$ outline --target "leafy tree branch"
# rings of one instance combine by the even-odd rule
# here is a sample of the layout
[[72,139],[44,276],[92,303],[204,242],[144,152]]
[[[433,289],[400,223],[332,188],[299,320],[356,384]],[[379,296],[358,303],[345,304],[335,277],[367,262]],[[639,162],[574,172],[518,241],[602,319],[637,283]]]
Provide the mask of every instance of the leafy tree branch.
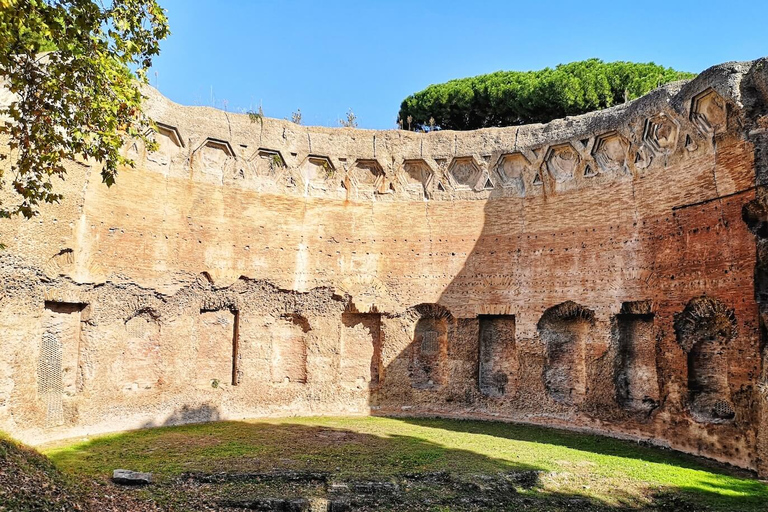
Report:
[[155,0],[115,0],[105,3],[89,0],[0,0],[0,86],[11,93],[11,101],[0,105],[0,134],[9,139],[10,155],[5,155],[6,165],[0,166],[0,185],[10,185],[17,199],[0,205],[0,217],[9,217],[20,214],[28,218],[34,216],[42,203],[58,202],[62,197],[53,190],[52,177],[65,177],[65,160],[92,159],[101,163],[102,182],[113,185],[120,165],[134,165],[120,153],[125,137],[141,138],[151,146],[152,124],[142,111],[141,83],[147,83],[146,73],[159,51],[159,42],[169,34],[167,19],[164,11]]

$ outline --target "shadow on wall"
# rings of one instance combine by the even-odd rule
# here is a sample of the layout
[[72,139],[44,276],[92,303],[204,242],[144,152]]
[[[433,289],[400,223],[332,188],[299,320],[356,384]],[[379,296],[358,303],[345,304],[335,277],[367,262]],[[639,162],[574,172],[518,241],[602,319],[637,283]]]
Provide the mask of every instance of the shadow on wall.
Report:
[[218,408],[208,404],[204,404],[199,406],[193,406],[185,405],[180,408],[175,410],[168,418],[161,422],[153,421],[149,421],[143,424],[141,428],[148,428],[200,423],[220,421],[220,413]]
[[[464,269],[445,290],[438,304],[418,304],[399,315],[359,314],[377,324],[361,342],[372,346],[369,404],[375,414],[489,414],[498,417],[536,419],[545,423],[552,417],[587,425],[594,419],[613,424],[618,432],[624,427],[645,429],[649,438],[660,436],[653,425],[657,411],[664,404],[695,423],[723,426],[722,436],[739,435],[734,386],[729,383],[729,351],[750,351],[750,346],[731,347],[737,341],[737,322],[734,310],[718,298],[700,295],[681,303],[663,298],[664,290],[640,289],[628,294],[632,300],[598,304],[603,318],[597,319],[596,310],[568,299],[576,293],[547,292],[539,298],[541,305],[522,305],[522,311],[512,311],[518,298],[510,298],[510,303],[478,304],[474,313],[456,300],[466,295],[467,284],[477,280],[477,265],[471,253]],[[740,393],[741,424],[750,426],[753,404]],[[668,395],[673,385],[684,391],[671,402]],[[521,332],[519,314],[528,315],[526,329]],[[406,347],[395,355],[384,353],[392,346]],[[649,297],[660,297],[661,312]],[[454,316],[451,307],[461,311],[462,317]],[[487,314],[483,311],[503,311],[507,314]],[[487,252],[485,247],[477,246],[478,253]],[[539,315],[538,308],[552,304]],[[586,290],[584,295],[594,295],[595,290]],[[555,281],[568,276],[554,276]]]
[[[689,169],[696,163],[711,165],[715,152],[740,152],[745,142],[731,133],[702,133],[679,111],[680,139],[659,141],[660,134],[641,130],[649,121],[637,118],[627,130],[639,130],[636,141],[599,160],[592,151],[601,135],[558,145],[570,147],[565,163],[544,144],[531,150],[537,161],[523,172],[522,197],[493,196],[485,203],[482,226],[458,273],[449,268],[453,262],[435,252],[434,273],[450,271],[452,278],[435,303],[414,305],[400,315],[381,314],[383,336],[374,340],[374,353],[382,352],[382,362],[368,401],[374,414],[480,416],[590,429],[608,434],[624,434],[669,442],[673,447],[746,467],[758,466],[758,379],[761,367],[759,337],[750,327],[756,323],[752,269],[743,263],[754,254],[754,239],[741,219],[742,208],[751,198],[750,188],[719,198],[714,173]],[[639,144],[675,144],[642,167]],[[697,148],[683,146],[686,136],[703,140]],[[465,235],[445,234],[442,242],[456,242]],[[683,170],[670,179],[668,165]],[[606,202],[606,196],[627,199]]]

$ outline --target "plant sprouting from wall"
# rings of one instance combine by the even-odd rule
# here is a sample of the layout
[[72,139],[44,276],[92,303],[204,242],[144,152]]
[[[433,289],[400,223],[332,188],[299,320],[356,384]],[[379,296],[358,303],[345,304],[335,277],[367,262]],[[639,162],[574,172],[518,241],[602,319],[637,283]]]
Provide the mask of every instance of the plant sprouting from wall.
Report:
[[270,170],[273,171],[280,168],[284,167],[284,163],[282,159],[279,154],[275,153],[270,156],[269,160]]
[[328,161],[324,161],[323,164],[323,168],[325,172],[326,178],[327,179],[329,179],[333,177],[335,173],[335,171]]
[[300,109],[296,109],[298,110],[296,111],[291,114],[291,119],[289,120],[295,124],[300,125],[302,124],[302,114]]
[[357,117],[351,108],[347,111],[345,119],[340,119],[339,122],[340,126],[344,127],[353,128],[358,128]]
[[264,113],[263,109],[260,104],[256,111],[252,110],[247,111],[250,121],[253,123],[259,122],[263,126]]

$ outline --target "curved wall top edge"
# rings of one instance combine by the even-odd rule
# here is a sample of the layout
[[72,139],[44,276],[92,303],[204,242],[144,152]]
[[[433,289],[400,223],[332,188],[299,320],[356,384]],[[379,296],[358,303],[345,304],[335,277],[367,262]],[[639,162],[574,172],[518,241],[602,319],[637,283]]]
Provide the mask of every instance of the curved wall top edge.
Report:
[[[160,126],[161,151],[154,159],[167,161],[157,169],[172,176],[191,172],[194,180],[196,166],[207,180],[271,193],[352,200],[484,199],[503,196],[519,197],[565,191],[636,177],[653,168],[670,164],[670,160],[694,146],[709,146],[712,134],[726,130],[726,111],[730,106],[741,108],[741,82],[757,61],[727,63],[712,67],[690,81],[667,84],[638,99],[616,107],[542,124],[473,130],[420,133],[401,130],[370,130],[300,126],[285,120],[265,118],[253,122],[247,114],[235,114],[208,107],[186,107],[175,104],[150,87],[146,88],[148,113]],[[225,169],[216,176],[205,172],[205,159]]]

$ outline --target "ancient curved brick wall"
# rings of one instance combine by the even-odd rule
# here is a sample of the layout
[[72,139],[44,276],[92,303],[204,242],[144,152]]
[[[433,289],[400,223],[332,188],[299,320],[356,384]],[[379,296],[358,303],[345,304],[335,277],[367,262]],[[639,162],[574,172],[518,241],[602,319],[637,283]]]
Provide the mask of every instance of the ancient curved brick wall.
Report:
[[541,125],[430,134],[305,127],[274,119],[253,122],[246,116],[200,107],[181,107],[148,90],[150,112],[159,124],[159,151],[150,154],[138,143],[125,146],[138,165],[122,171],[115,187],[101,185],[94,162],[72,162],[62,204],[45,208],[38,219],[2,221],[0,239],[9,248],[0,255],[1,291],[0,428],[30,442],[95,432],[210,419],[303,414],[422,414],[505,419],[642,439],[768,473],[762,303],[767,295],[768,209],[763,192],[768,144],[768,74],[763,61],[716,66],[689,83],[672,84],[621,107]]

